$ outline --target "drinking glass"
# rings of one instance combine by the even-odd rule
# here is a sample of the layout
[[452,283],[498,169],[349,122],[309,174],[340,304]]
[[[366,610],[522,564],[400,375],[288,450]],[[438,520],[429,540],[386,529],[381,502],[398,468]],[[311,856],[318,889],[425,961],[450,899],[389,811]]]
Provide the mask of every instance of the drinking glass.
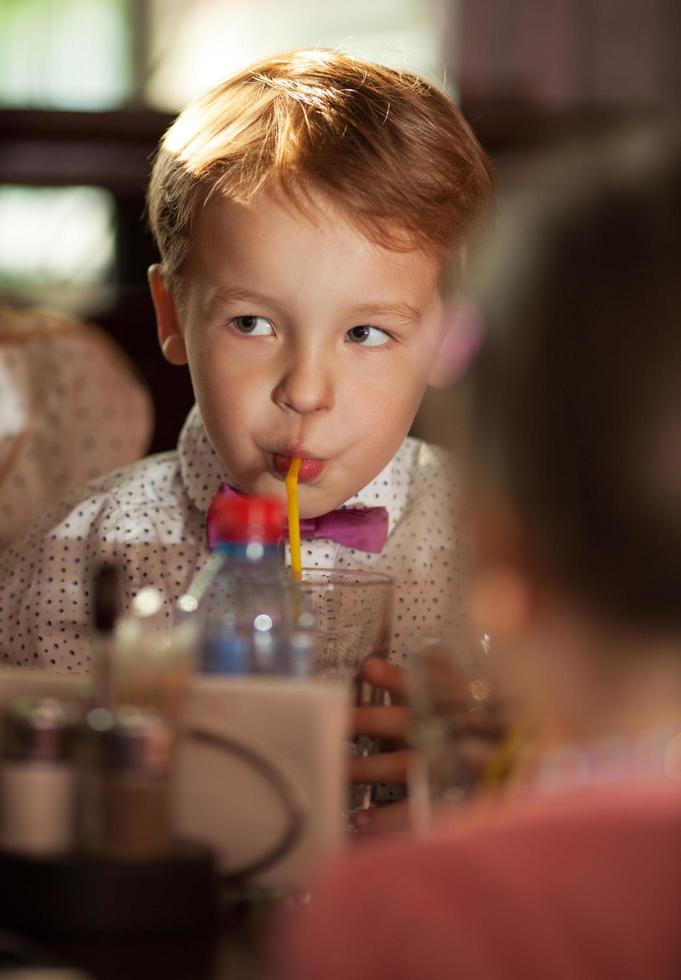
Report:
[[413,658],[410,682],[410,701],[412,708],[411,743],[418,752],[410,774],[411,817],[417,829],[428,829],[435,808],[440,804],[463,801],[475,793],[487,782],[495,781],[503,774],[496,769],[502,762],[501,749],[507,730],[503,707],[496,694],[491,661],[490,637],[486,633],[476,641],[453,644],[438,642],[428,644]]
[[[317,627],[316,675],[322,679],[346,682],[353,685],[355,705],[380,704],[384,703],[384,692],[360,682],[358,672],[363,661],[371,656],[387,659],[391,643],[395,581],[392,576],[370,570],[332,570],[302,569],[301,585],[306,605],[315,615]],[[350,812],[371,806],[371,786],[359,785],[351,789]],[[377,739],[362,735],[352,741],[351,754],[365,756],[378,751]]]

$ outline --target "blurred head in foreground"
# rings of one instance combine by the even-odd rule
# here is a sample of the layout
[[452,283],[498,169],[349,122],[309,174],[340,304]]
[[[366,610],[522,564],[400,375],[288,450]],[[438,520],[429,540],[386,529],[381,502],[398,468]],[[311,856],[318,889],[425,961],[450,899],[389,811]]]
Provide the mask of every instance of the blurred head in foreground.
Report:
[[657,723],[681,707],[681,590],[681,140],[678,134],[649,129],[620,135],[599,148],[564,156],[531,176],[532,196],[509,202],[471,280],[470,299],[456,314],[451,335],[471,360],[459,386],[461,438],[467,464],[469,517],[475,534],[476,562],[471,607],[475,627],[490,633],[519,712],[557,738]]
[[315,889],[289,949],[290,978],[413,977],[435,980],[461,976],[500,980],[525,980],[528,976],[668,978],[679,976],[678,753],[681,707],[681,464],[681,145],[676,137],[638,133],[529,176],[529,197],[502,216],[449,331],[448,362],[458,376],[459,430],[475,559],[471,607],[477,633],[490,632],[501,685],[540,753],[554,744],[522,792],[502,796],[500,807],[455,807],[449,822],[424,839],[359,848]]

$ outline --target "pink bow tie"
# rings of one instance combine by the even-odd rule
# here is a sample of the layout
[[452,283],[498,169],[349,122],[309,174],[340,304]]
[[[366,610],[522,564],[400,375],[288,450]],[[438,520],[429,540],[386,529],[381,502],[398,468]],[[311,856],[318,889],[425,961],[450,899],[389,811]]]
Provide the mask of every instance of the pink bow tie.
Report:
[[[370,553],[378,553],[382,551],[388,532],[388,512],[383,506],[351,509],[338,509],[316,518],[303,518],[300,522],[301,537],[329,539],[346,547]],[[214,516],[212,515],[213,503],[208,509],[206,526],[208,547],[212,550],[217,544]],[[238,495],[237,491],[224,482],[220,487],[214,499]]]

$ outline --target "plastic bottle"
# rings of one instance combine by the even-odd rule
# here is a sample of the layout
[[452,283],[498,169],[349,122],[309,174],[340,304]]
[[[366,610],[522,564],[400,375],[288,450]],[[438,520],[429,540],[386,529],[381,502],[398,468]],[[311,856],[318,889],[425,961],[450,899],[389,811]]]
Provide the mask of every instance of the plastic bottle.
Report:
[[198,666],[202,672],[224,674],[254,674],[305,677],[311,674],[314,642],[314,618],[304,609],[301,592],[284,565],[280,543],[282,539],[284,512],[279,500],[254,497],[235,497],[221,500],[214,512],[218,558],[206,572],[198,576],[188,596],[179,602],[182,608],[191,608],[195,604],[200,618]]

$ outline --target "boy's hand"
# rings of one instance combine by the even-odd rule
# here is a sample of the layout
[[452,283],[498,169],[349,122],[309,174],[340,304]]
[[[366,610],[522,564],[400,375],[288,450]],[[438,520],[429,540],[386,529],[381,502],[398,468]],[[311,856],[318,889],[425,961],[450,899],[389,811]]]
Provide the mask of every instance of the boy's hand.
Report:
[[[379,753],[365,758],[357,758],[350,760],[349,778],[352,783],[392,783],[405,784],[412,753],[405,748],[410,720],[410,708],[406,705],[407,695],[407,672],[402,668],[377,658],[368,658],[360,669],[360,678],[371,685],[389,691],[391,705],[358,707],[353,710],[352,736],[372,736],[397,742],[399,747],[395,751]],[[406,829],[408,824],[407,800],[360,812],[356,818],[356,829],[362,833],[380,833],[393,832]]]

